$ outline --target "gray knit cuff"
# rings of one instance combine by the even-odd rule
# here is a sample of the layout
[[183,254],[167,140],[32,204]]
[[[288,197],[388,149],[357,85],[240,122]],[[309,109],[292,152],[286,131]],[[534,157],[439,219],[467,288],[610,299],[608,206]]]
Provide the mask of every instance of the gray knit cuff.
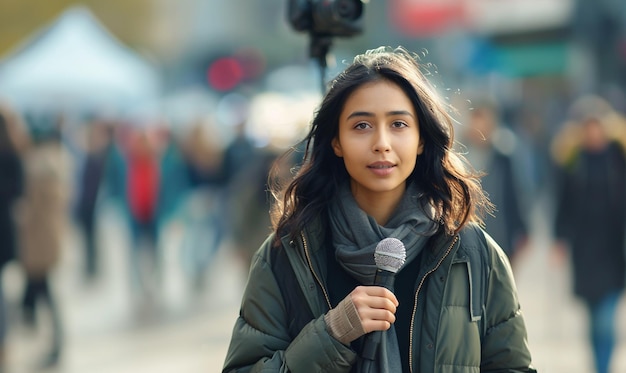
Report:
[[338,306],[328,312],[324,317],[329,333],[336,339],[346,345],[365,334],[361,321],[356,308],[350,296],[348,296],[338,304]]

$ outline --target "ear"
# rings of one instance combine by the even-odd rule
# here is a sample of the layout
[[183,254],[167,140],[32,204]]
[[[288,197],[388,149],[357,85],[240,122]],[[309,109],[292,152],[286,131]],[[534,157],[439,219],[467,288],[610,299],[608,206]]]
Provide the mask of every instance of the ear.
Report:
[[336,156],[339,157],[343,157],[342,149],[338,139],[336,136],[331,142],[331,145],[333,149]]
[[424,143],[422,139],[420,139],[419,142],[418,147],[417,154],[420,155],[423,153],[424,147]]

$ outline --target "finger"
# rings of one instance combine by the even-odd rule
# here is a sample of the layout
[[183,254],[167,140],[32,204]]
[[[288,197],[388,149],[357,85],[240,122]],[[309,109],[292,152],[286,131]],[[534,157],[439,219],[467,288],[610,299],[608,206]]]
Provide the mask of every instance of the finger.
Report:
[[366,296],[358,295],[352,297],[352,301],[357,309],[363,308],[367,308],[380,309],[387,310],[395,314],[398,304],[396,299],[383,298],[383,297],[364,295]]
[[399,303],[395,295],[389,290],[383,287],[379,286],[359,286],[355,288],[351,294],[353,298],[353,301],[362,300],[368,299],[374,297],[388,299],[396,308]]
[[370,308],[375,309],[387,310],[392,313],[396,312],[397,308],[396,304],[391,300],[387,298],[375,297],[369,297],[365,305]]
[[369,295],[374,295],[385,298],[391,301],[395,307],[397,307],[399,303],[394,293],[392,292],[388,289],[384,287],[380,286],[371,286],[367,288],[367,291],[373,293]]
[[395,321],[395,315],[389,311],[383,310],[370,309],[366,309],[358,313],[361,321],[361,325],[363,329],[366,333],[373,331],[380,330],[388,330]]
[[396,319],[395,314],[387,310],[370,308],[368,309],[363,309],[361,314],[362,320],[373,320],[386,321],[390,323],[394,323]]
[[388,289],[382,286],[377,286],[373,285],[375,286],[360,286],[364,292],[371,296],[388,297],[392,297],[393,293]]
[[368,333],[375,331],[383,331],[387,330],[391,327],[391,323],[387,321],[379,320],[368,320],[364,322],[363,322],[362,326],[364,331]]

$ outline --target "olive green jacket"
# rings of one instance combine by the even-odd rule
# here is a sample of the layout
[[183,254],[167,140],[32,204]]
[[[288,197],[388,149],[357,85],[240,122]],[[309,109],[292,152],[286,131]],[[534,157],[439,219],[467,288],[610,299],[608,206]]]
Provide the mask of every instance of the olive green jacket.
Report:
[[[506,256],[496,243],[478,227],[470,225],[454,236],[438,234],[432,238],[424,257],[418,281],[416,295],[417,302],[426,302],[421,324],[414,330],[418,330],[420,345],[411,342],[410,364],[414,373],[533,372],[525,327],[510,266]],[[291,330],[295,317],[289,313],[290,306],[283,295],[276,272],[282,269],[273,267],[272,242],[273,237],[269,237],[256,254],[251,265],[248,282],[243,297],[240,314],[236,322],[222,372],[285,372],[300,373],[323,372],[350,372],[358,357],[356,352],[332,337],[326,329],[324,314],[331,308],[326,281],[326,254],[322,244],[324,233],[319,227],[307,229],[297,241],[282,240],[282,246],[308,307],[313,317],[294,337]]]

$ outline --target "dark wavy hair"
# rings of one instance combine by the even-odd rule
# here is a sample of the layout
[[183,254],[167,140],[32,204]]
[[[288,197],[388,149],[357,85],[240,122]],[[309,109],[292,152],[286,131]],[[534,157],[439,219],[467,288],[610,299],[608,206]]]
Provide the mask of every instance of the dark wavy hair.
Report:
[[304,147],[304,158],[293,179],[286,185],[272,184],[272,193],[275,199],[271,213],[273,226],[277,239],[285,235],[295,238],[308,222],[321,214],[326,214],[328,204],[342,183],[350,178],[342,158],[337,157],[333,151],[331,143],[338,133],[340,115],[346,101],[355,90],[367,83],[384,80],[394,83],[404,91],[413,104],[418,117],[420,137],[424,143],[424,150],[407,182],[416,183],[426,197],[424,202],[432,204],[436,211],[436,220],[450,233],[456,233],[468,222],[473,221],[482,224],[483,213],[491,211],[492,207],[480,184],[480,175],[474,172],[463,156],[453,150],[454,139],[452,107],[442,101],[422,72],[418,56],[400,47],[394,49],[382,47],[356,56],[353,62],[330,83],[329,89],[315,114],[310,130],[300,145]]

